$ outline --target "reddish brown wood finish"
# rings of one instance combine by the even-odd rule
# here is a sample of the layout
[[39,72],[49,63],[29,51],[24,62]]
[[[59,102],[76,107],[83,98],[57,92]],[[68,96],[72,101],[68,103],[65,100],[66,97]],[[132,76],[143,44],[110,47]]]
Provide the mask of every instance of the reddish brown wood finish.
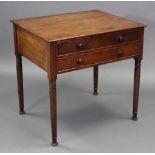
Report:
[[50,100],[50,105],[51,117],[51,121],[52,137],[52,145],[55,146],[58,144],[57,141],[57,108],[56,93],[56,81],[49,80],[49,84]]
[[56,53],[57,48],[55,44],[50,44],[49,49],[51,50],[49,50],[47,60],[48,58],[48,70],[49,86],[50,102],[50,106],[51,122],[52,139],[52,146],[56,146],[58,144],[57,139],[57,104],[56,87],[57,71],[57,63],[56,59],[57,55]]
[[16,62],[17,78],[18,90],[19,106],[19,111],[20,109],[19,113],[21,114],[25,114],[24,107],[24,99],[23,84],[23,78],[22,63],[22,58],[18,51],[18,47],[17,36],[17,29],[16,25],[13,25],[14,39],[14,45],[16,58]]
[[14,39],[17,70],[18,89],[20,112],[22,115],[24,112],[23,80],[22,67],[22,55],[40,67],[47,72],[49,83],[50,107],[52,138],[52,145],[57,146],[57,119],[56,82],[58,74],[89,67],[93,67],[94,89],[94,95],[97,95],[98,83],[98,65],[130,58],[135,58],[134,90],[133,101],[133,120],[137,120],[137,115],[140,80],[140,64],[143,54],[143,37],[145,25],[120,17],[116,16],[97,10],[90,11],[86,11],[52,16],[48,16],[33,18],[12,20],[14,28]]
[[[74,70],[88,67],[93,66],[99,64],[107,63],[109,62],[116,61],[129,58],[133,58],[141,54],[139,48],[139,42],[134,42],[129,44],[128,44],[105,49],[96,49],[88,52],[82,53],[75,53],[65,56],[58,58],[58,73],[66,72]],[[79,61],[80,59],[80,63]],[[120,53],[121,52],[123,53]]]
[[104,47],[118,45],[127,43],[132,42],[138,40],[138,31],[133,29],[134,30],[122,31],[117,32],[113,33],[110,33],[98,35],[94,35],[90,37],[85,37],[73,39],[62,41],[58,42],[58,54],[61,55],[67,54],[70,53],[85,51],[93,49],[102,48]]
[[135,63],[134,78],[134,84],[133,99],[133,115],[132,119],[135,120],[137,120],[137,114],[138,106],[139,94],[140,80],[140,73],[141,63],[141,59],[139,58],[135,58]]
[[20,114],[25,114],[24,107],[24,100],[23,85],[23,77],[22,64],[22,60],[21,56],[17,54],[16,57],[16,61],[17,75],[18,89],[19,103]]
[[46,71],[47,71],[47,60],[48,46],[49,46],[47,42],[32,34],[30,32],[19,27],[17,27],[17,39],[18,47],[18,51],[21,55],[25,57],[40,67]]
[[93,74],[94,82],[94,90],[93,95],[96,95],[94,96],[98,95],[98,65],[97,65],[93,67],[93,71],[94,75]]
[[114,15],[101,11],[97,10],[93,10],[89,11],[85,11],[65,14],[50,16],[37,17],[33,18],[22,19],[12,20],[14,21],[12,22],[25,29],[48,42],[59,41],[66,40],[79,37],[90,36],[97,34],[103,34],[111,32],[116,32],[122,30],[137,28],[141,28],[145,26],[144,24],[141,24],[128,19],[124,18]]

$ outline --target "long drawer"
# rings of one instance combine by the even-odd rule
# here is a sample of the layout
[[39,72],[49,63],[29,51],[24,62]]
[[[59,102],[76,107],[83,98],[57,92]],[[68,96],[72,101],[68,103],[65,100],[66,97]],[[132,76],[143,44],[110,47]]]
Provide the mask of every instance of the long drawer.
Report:
[[88,36],[80,38],[76,38],[68,40],[58,42],[58,55],[64,55],[64,54],[80,52],[95,49],[110,46],[119,45],[135,41],[139,39],[138,36],[139,38],[138,34],[139,34],[137,30],[130,30],[126,31],[123,31],[111,33],[105,34],[96,35],[89,37],[91,36]]

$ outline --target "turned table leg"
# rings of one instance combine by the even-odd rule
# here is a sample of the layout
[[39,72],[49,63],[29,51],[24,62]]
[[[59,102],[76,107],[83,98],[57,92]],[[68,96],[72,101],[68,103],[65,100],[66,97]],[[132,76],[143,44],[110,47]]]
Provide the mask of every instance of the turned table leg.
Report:
[[98,95],[98,65],[97,65],[93,67],[93,74],[94,86],[94,90],[93,95]]
[[24,102],[23,87],[23,78],[22,63],[22,59],[21,55],[16,55],[16,62],[17,76],[18,90],[19,104],[20,114],[25,114],[24,109]]
[[135,58],[135,63],[134,78],[134,85],[133,100],[133,115],[132,120],[137,120],[137,116],[138,106],[139,94],[140,80],[140,75],[141,63],[141,59],[139,58]]
[[57,141],[57,108],[56,93],[56,81],[53,81],[49,80],[49,86],[50,102],[50,108],[51,118],[51,122],[52,138],[52,146],[56,146],[58,144]]

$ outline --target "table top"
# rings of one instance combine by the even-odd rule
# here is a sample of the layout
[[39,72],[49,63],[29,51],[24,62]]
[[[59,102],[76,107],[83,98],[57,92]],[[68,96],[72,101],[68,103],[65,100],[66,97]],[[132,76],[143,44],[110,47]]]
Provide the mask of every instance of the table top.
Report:
[[57,15],[53,15],[47,16],[37,17],[22,19],[18,19],[12,20],[12,22],[36,35],[37,36],[49,42],[56,41],[73,38],[90,35],[96,34],[100,34],[110,32],[118,31],[122,30],[135,28],[144,27],[145,25],[120,17],[104,12],[97,10],[91,10],[89,11],[84,11],[80,12],[68,13]]

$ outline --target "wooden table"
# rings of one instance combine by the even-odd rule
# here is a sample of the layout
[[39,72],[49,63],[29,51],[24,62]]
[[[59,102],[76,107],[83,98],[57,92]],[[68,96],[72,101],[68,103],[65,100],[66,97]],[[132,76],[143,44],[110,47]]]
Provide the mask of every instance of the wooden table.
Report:
[[145,25],[123,18],[116,16],[97,10],[92,10],[83,12],[69,13],[60,15],[56,15],[32,18],[12,20],[14,32],[14,40],[16,60],[17,70],[18,90],[19,100],[20,114],[25,114],[24,109],[23,84],[22,65],[22,55],[40,67],[47,72],[49,83],[50,104],[51,116],[52,142],[53,147],[57,145],[57,112],[56,89],[56,85],[57,75],[62,73],[89,67],[93,67],[94,87],[94,95],[98,94],[97,90],[98,86],[98,65],[111,62],[132,58],[135,60],[134,81],[133,106],[133,120],[137,120],[137,114],[139,93],[140,77],[140,69],[143,52],[143,37]]

